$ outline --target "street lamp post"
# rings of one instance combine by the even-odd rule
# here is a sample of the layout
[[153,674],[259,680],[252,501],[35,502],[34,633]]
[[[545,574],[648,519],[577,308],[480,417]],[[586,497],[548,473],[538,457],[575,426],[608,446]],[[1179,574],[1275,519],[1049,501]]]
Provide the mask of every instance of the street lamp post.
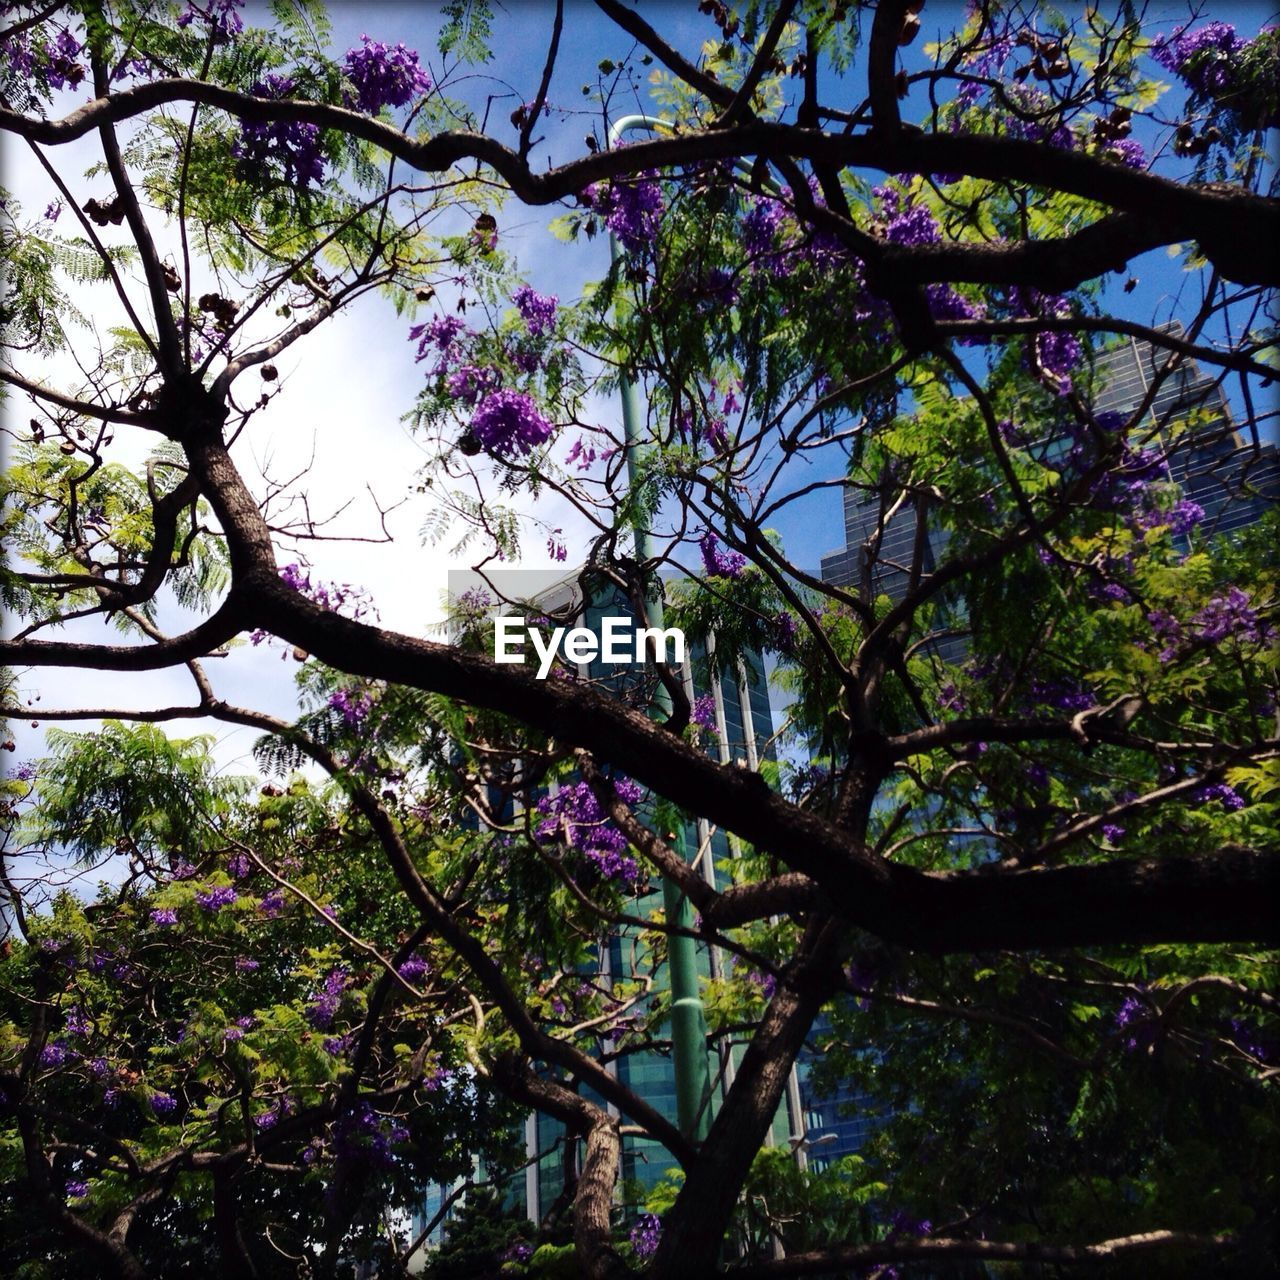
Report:
[[[692,936],[668,934],[668,962],[671,991],[671,1021],[678,1124],[683,1136],[695,1140],[705,1137],[710,1125],[711,1082],[705,1017],[699,991],[696,945]],[[645,418],[638,386],[624,373],[621,381],[622,411],[628,478],[633,488],[637,484],[643,443],[642,428]],[[694,918],[688,898],[670,879],[662,879],[666,923],[690,931]],[[609,132],[609,146],[613,147],[627,131],[659,129],[665,123],[646,115],[629,115],[614,123]],[[634,545],[636,560],[643,565],[653,557],[653,540],[640,515],[634,521]],[[645,593],[643,606],[647,627],[663,628],[663,606],[660,594]],[[669,714],[672,709],[670,694],[660,681],[653,701],[658,714]],[[616,236],[610,234],[610,253],[615,264],[622,256]],[[677,833],[677,852],[685,858],[685,838],[682,830]]]

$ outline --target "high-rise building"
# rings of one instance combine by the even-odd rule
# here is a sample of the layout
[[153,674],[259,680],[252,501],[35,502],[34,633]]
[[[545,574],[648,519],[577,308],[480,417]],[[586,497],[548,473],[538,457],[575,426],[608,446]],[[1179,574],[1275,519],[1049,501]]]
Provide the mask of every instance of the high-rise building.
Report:
[[[737,762],[753,769],[774,754],[774,726],[763,659],[759,653],[746,653],[737,664],[722,663],[714,670],[708,658],[714,651],[714,637],[706,645],[692,641],[681,675],[690,704],[711,695],[715,730],[708,738],[707,750],[723,763]],[[468,591],[497,589],[512,602],[526,600],[566,625],[581,626],[601,634],[605,617],[635,617],[632,602],[621,589],[606,583],[593,587],[584,600],[577,574],[554,581],[513,571],[487,584],[459,574],[449,587],[455,598]],[[536,1112],[526,1119],[523,1137],[528,1163],[508,1189],[508,1204],[538,1223],[560,1198],[576,1151],[565,1147],[564,1125]],[[628,1088],[672,1122],[678,1122],[674,1066],[671,1055],[648,1049],[617,1056],[608,1067]],[[639,1190],[654,1186],[676,1166],[659,1142],[628,1134],[623,1141],[621,1180]],[[722,867],[734,855],[728,835],[700,818],[684,833],[686,848],[705,852],[698,864],[711,883],[724,887],[727,878]],[[654,678],[642,668],[609,666],[599,657],[577,665],[577,678],[595,683],[626,699],[635,685]],[[641,945],[634,929],[615,930],[599,960],[603,975],[627,974]],[[795,1080],[775,1126],[772,1140],[782,1142],[803,1132],[802,1105]],[[711,1104],[713,1108],[734,1074],[733,1053],[726,1048],[712,1065],[712,1075],[718,1082]],[[449,1188],[431,1188],[416,1219],[417,1231],[430,1221],[448,1194]],[[704,978],[719,976],[726,959],[711,948],[698,948],[698,968]],[[644,916],[663,902],[657,886],[634,903],[634,914]],[[658,972],[655,993],[660,995],[666,969]]]
[[[1180,485],[1184,496],[1201,505],[1205,514],[1200,526],[1206,535],[1231,534],[1257,521],[1280,497],[1280,457],[1274,444],[1261,444],[1251,428],[1243,432],[1234,422],[1219,380],[1205,375],[1195,360],[1187,358],[1170,364],[1170,351],[1144,339],[1127,338],[1097,355],[1085,380],[1093,413],[1115,412],[1130,418],[1149,397],[1150,403],[1132,431],[1136,442],[1168,456],[1167,476]],[[945,556],[945,536],[933,529],[918,550],[916,510],[908,504],[896,508],[897,488],[890,481],[878,492],[872,487],[844,489],[845,546],[821,558],[822,580],[855,591],[897,600],[905,594],[912,560],[920,551],[926,574]],[[807,1083],[811,1061],[802,1057],[799,1067],[808,1131],[829,1141],[822,1154],[826,1160],[857,1151],[874,1131],[878,1118],[857,1089],[841,1088],[822,1096]],[[939,638],[932,648],[944,661],[963,661],[967,646],[963,636]],[[1162,329],[1178,339],[1184,330],[1175,321]]]
[[[1096,414],[1115,412],[1129,417],[1150,397],[1150,404],[1132,432],[1137,440],[1154,444],[1168,455],[1168,477],[1205,510],[1201,530],[1210,535],[1233,532],[1254,522],[1280,498],[1280,457],[1274,444],[1264,444],[1235,424],[1220,380],[1204,374],[1195,359],[1186,358],[1170,363],[1170,351],[1147,340],[1125,336],[1117,345],[1097,354],[1089,371],[1077,380]],[[861,590],[865,566],[870,565],[870,594],[901,598],[916,548],[917,515],[911,504],[896,506],[897,486],[887,483],[883,494],[871,488],[847,487],[844,493],[845,546],[821,558],[823,581]],[[943,537],[934,529],[923,546],[923,569],[927,573],[946,551]],[[1182,338],[1182,326],[1173,321],[1160,329],[1175,338]],[[1175,438],[1185,431],[1187,440]]]
[[[1180,485],[1185,497],[1198,503],[1206,513],[1200,528],[1209,536],[1233,532],[1255,522],[1280,496],[1280,457],[1274,444],[1261,444],[1251,426],[1243,430],[1235,424],[1220,380],[1204,375],[1195,359],[1186,358],[1170,367],[1170,352],[1145,339],[1127,337],[1095,359],[1092,380],[1092,406],[1095,413],[1116,412],[1129,416],[1150,397],[1150,405],[1133,432],[1141,438],[1150,435],[1169,456],[1169,477]],[[1183,328],[1176,321],[1162,327],[1162,331],[1181,339]],[[1186,431],[1186,442],[1175,441],[1177,431]]]

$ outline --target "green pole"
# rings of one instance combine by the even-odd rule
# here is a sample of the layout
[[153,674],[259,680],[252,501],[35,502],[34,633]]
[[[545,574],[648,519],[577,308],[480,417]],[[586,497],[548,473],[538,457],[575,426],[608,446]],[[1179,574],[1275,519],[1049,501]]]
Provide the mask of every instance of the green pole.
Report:
[[[671,1023],[678,1120],[680,1131],[691,1140],[704,1139],[710,1127],[711,1079],[707,1047],[707,1030],[699,989],[696,946],[693,937],[668,935],[668,962],[671,990]],[[637,481],[643,444],[642,430],[645,417],[638,387],[624,374],[621,383],[623,427],[629,483],[634,487]],[[671,880],[663,878],[664,913],[668,924],[691,930],[693,923],[692,909],[684,893]],[[656,128],[663,123],[645,115],[630,115],[614,123],[609,134],[611,147],[627,131]],[[643,564],[653,557],[652,538],[639,515],[634,523],[634,548],[637,561]],[[660,594],[644,596],[645,622],[649,628],[663,628],[663,607]],[[669,715],[673,706],[665,685],[658,683],[653,706],[658,715]],[[610,253],[615,264],[622,253],[615,236],[610,235]],[[676,851],[687,860],[684,832],[678,831]]]

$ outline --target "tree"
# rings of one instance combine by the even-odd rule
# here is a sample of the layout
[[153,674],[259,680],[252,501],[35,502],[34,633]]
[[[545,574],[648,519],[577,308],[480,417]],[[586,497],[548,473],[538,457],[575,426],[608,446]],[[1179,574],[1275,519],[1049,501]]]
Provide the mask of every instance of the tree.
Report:
[[[612,46],[585,98],[607,116],[649,65],[653,137],[564,155],[562,49],[564,6],[549,13],[546,63],[497,132],[462,71],[491,57],[487,6],[445,5],[438,69],[374,39],[335,56],[317,7],[280,4],[269,30],[245,29],[236,1],[8,8],[3,125],[62,193],[39,220],[5,199],[7,389],[36,410],[14,437],[5,513],[11,670],[189,671],[197,695],[188,705],[43,707],[43,720],[111,719],[99,736],[63,738],[13,798],[18,841],[129,861],[126,887],[31,915],[8,877],[25,940],[11,954],[3,1085],[10,1182],[46,1225],[35,1252],[56,1270],[76,1248],[123,1275],[148,1274],[169,1236],[191,1242],[190,1264],[272,1273],[294,1246],[325,1274],[376,1255],[379,1211],[420,1177],[447,1178],[468,1141],[505,1169],[500,1121],[512,1104],[558,1118],[581,1151],[572,1188],[573,1265],[581,1272],[808,1274],[918,1262],[936,1272],[990,1259],[1067,1265],[1146,1252],[1242,1275],[1272,1260],[1276,787],[1274,514],[1228,537],[1171,480],[1215,456],[1236,499],[1256,488],[1273,356],[1277,208],[1263,142],[1277,123],[1277,36],[1194,22],[1156,33],[1130,5],[1076,19],[979,2],[919,55],[920,3],[699,5],[706,43],[694,53],[617,0],[596,0]],[[283,389],[274,362],[360,296],[377,290],[404,314],[426,375],[412,415],[426,452],[421,491],[470,528],[477,561],[518,554],[522,502],[553,494],[592,530],[588,566],[642,604],[668,564],[691,571],[670,607],[690,633],[715,633],[715,663],[764,647],[794,690],[789,731],[815,763],[753,772],[708,752],[705,720],[664,670],[623,700],[589,684],[496,664],[482,617],[450,645],[381,628],[365,600],[280,552],[322,532],[254,497],[237,445]],[[621,1083],[606,1064],[662,1041],[667,1009],[652,985],[675,925],[634,898],[654,875],[674,881],[697,911],[692,932],[737,960],[705,990],[712,1040],[744,1043],[707,1138],[697,1142]],[[892,1112],[866,1157],[815,1175],[761,1150],[795,1059],[813,1036],[834,1075],[861,1074]],[[536,292],[501,248],[510,208],[564,206],[555,228],[584,243],[608,229],[619,252],[576,304]],[[771,526],[845,491],[880,512],[848,587],[804,571]],[[206,667],[245,636],[294,651],[307,708],[295,724],[227,703]],[[146,726],[186,717],[259,728],[262,766],[287,778],[261,795],[214,784],[200,750]],[[613,1209],[624,1123],[661,1142],[683,1171],[629,1237]],[[1181,259],[1179,331],[1137,321],[1109,274],[1165,249]],[[1193,359],[1238,388],[1245,434],[1191,410],[1153,425],[1153,405]],[[1140,405],[1098,413],[1098,355],[1124,334],[1164,353]],[[266,922],[283,956],[266,989],[224,964],[280,888],[305,905]],[[714,886],[687,865],[670,833],[695,816],[733,834],[736,851]],[[638,443],[596,423],[591,393],[640,382],[649,408]],[[631,972],[604,973],[600,940],[621,923],[643,932]],[[317,1053],[305,1026],[314,1012],[343,1023],[357,1039]],[[115,299],[106,337],[76,306],[91,284]],[[423,1064],[437,1051],[457,1093],[447,1121]],[[92,137],[99,158],[82,184],[59,149]],[[110,618],[126,642],[45,636]],[[904,560],[892,560],[884,532],[908,516],[916,533]],[[122,951],[114,988],[93,967],[104,939]],[[121,1081],[137,1087],[128,1114],[102,1118]],[[308,759],[332,779],[326,790],[289,774]],[[633,528],[648,527],[659,551],[629,555]],[[172,927],[191,943],[176,956],[151,941]],[[16,673],[6,710],[28,716]],[[197,1003],[193,966],[217,975]]]

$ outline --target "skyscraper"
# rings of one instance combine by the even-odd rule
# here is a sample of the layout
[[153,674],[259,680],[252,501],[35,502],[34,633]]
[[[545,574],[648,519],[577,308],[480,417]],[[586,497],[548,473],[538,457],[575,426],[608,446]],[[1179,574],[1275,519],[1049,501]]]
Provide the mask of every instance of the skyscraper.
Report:
[[[774,754],[774,729],[763,659],[759,653],[747,652],[737,664],[713,664],[714,636],[705,645],[693,640],[680,676],[690,704],[710,696],[715,731],[707,736],[707,750],[723,763],[738,762],[752,769]],[[510,613],[523,612],[513,602],[524,600],[558,621],[601,633],[605,617],[634,617],[633,604],[621,588],[602,581],[583,593],[577,573],[557,578],[519,571],[500,571],[481,580],[475,575],[451,574],[450,593],[455,599],[468,592],[497,590],[513,604]],[[557,1203],[576,1154],[565,1146],[564,1125],[548,1116],[532,1113],[526,1119],[523,1136],[527,1163],[508,1188],[508,1204],[537,1223]],[[628,1088],[672,1122],[678,1122],[674,1066],[671,1055],[644,1048],[612,1058],[607,1067]],[[621,1179],[641,1189],[653,1186],[676,1166],[664,1147],[651,1140],[628,1134],[623,1141]],[[698,864],[710,882],[723,887],[727,880],[722,866],[733,854],[728,835],[700,818],[684,834],[687,847],[705,852]],[[598,657],[576,665],[578,679],[590,680],[624,699],[653,675],[642,668],[609,666]],[[626,974],[635,959],[648,964],[636,929],[613,930],[598,960],[604,976]],[[780,1142],[801,1132],[800,1102],[794,1081],[788,1102],[775,1125],[775,1139]],[[712,1065],[712,1078],[719,1081],[711,1107],[733,1077],[734,1058],[726,1048]],[[698,968],[703,978],[720,977],[725,958],[711,948],[699,947]],[[415,1224],[417,1231],[429,1222],[448,1194],[448,1188],[431,1188]],[[633,904],[633,913],[642,916],[663,905],[657,885]],[[666,981],[665,966],[657,975],[654,994],[662,994]]]
[[[1274,444],[1261,444],[1251,423],[1243,430],[1235,424],[1219,379],[1205,375],[1194,359],[1171,360],[1169,350],[1144,339],[1126,337],[1094,358],[1091,369],[1077,380],[1096,414],[1114,412],[1130,418],[1149,399],[1144,413],[1131,430],[1135,442],[1164,454],[1168,478],[1180,484],[1184,496],[1203,507],[1202,532],[1210,536],[1231,534],[1257,521],[1280,497],[1280,457]],[[945,535],[934,528],[918,546],[916,510],[909,504],[896,505],[899,489],[887,475],[884,486],[846,487],[843,504],[845,546],[821,558],[822,580],[875,598],[883,594],[896,601],[905,596],[912,559],[919,553],[926,574],[946,555]],[[859,1091],[845,1087],[823,1097],[805,1082],[802,1092],[810,1130],[835,1137],[823,1153],[826,1158],[857,1151],[876,1126]],[[932,650],[944,661],[962,661],[968,645],[964,636],[947,636],[935,642]],[[1161,330],[1177,339],[1184,331],[1175,321]],[[801,1081],[807,1081],[809,1063],[801,1058]]]

